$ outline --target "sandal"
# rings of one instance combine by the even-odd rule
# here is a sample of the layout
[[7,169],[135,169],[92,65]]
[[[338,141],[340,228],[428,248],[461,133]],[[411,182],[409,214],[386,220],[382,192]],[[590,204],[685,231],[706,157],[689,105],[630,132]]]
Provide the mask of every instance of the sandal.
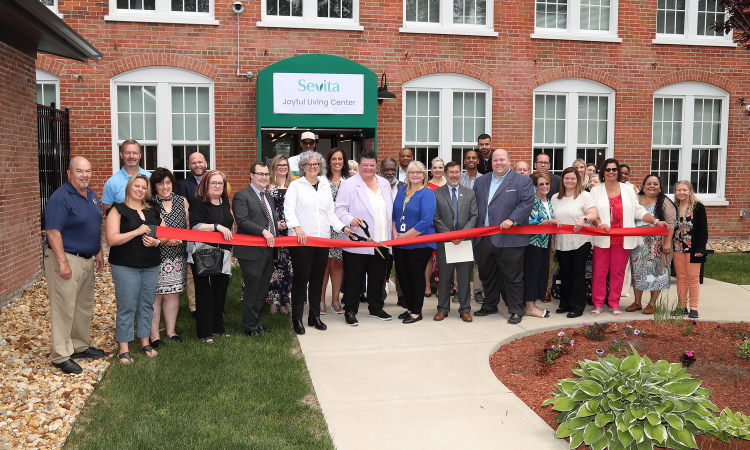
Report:
[[202,343],[212,343],[214,342],[212,338],[208,337],[204,338],[201,338],[198,340]]
[[168,338],[174,342],[178,343],[182,343],[184,341],[176,334],[168,337]]
[[[133,360],[129,352],[125,352],[117,356],[119,357],[121,365],[122,364],[132,364],[133,362]],[[121,361],[124,359],[128,361],[129,362],[124,363]]]
[[320,302],[320,315],[325,315],[327,311],[326,306],[327,305],[323,302]]
[[151,352],[155,352],[155,351],[151,345],[147,345],[143,347],[142,348],[142,349],[145,354],[150,357],[154,357],[159,353],[155,354],[150,354]]
[[334,314],[343,314],[344,312],[343,308],[340,302],[332,302],[332,304],[331,304]]
[[289,312],[286,306],[280,306],[280,312],[285,315],[289,315]]
[[611,313],[615,316],[621,316],[623,312],[618,309],[611,309]]
[[226,332],[222,333],[216,333],[216,335],[227,338],[230,337],[230,334],[226,333]]
[[158,339],[154,340],[150,340],[151,346],[153,348],[158,348],[164,345],[163,341],[161,339]]
[[589,313],[594,316],[598,316],[601,312],[601,310],[597,311],[598,310],[593,310]]

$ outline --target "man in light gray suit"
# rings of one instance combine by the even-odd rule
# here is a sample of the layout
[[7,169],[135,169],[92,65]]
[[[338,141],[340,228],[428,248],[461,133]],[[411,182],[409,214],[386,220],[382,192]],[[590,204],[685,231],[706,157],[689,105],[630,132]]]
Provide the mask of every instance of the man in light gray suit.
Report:
[[266,239],[267,247],[234,246],[234,255],[238,260],[244,278],[243,319],[244,334],[258,339],[262,332],[271,332],[263,326],[261,315],[268,292],[277,250],[273,248],[278,225],[273,197],[265,191],[270,179],[269,167],[263,162],[254,162],[251,167],[251,184],[246,188],[236,193],[232,203],[232,208],[237,226],[237,234],[261,236]]
[[[495,234],[474,239],[474,254],[479,270],[484,290],[485,300],[481,309],[474,316],[484,316],[498,312],[497,306],[501,295],[507,301],[509,313],[508,323],[515,324],[520,323],[525,311],[523,296],[523,265],[525,248],[529,243],[529,235],[519,234]],[[492,172],[476,180],[474,187],[478,209],[478,226],[499,225],[501,229],[507,229],[514,225],[522,226],[527,224],[534,202],[535,190],[531,179],[512,170],[508,154],[504,149],[496,149],[492,155]]]
[[[437,233],[441,233],[475,228],[478,215],[476,197],[474,191],[459,184],[461,179],[461,168],[457,162],[451,161],[445,165],[447,184],[434,191],[437,203],[433,224]],[[438,242],[436,251],[440,278],[438,284],[438,312],[434,317],[434,321],[440,321],[447,317],[450,310],[450,284],[451,276],[456,270],[456,282],[460,307],[458,312],[463,321],[468,322],[472,321],[470,301],[470,276],[474,261],[455,263],[446,263],[446,246],[458,245],[462,240],[455,240],[450,242]]]

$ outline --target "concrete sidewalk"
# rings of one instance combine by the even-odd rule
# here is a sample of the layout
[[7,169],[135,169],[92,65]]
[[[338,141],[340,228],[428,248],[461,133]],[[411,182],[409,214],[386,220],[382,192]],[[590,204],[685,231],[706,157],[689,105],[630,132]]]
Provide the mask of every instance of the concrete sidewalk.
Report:
[[[386,301],[386,311],[395,316],[392,321],[381,321],[368,315],[366,305],[360,306],[359,327],[346,326],[343,315],[328,314],[322,317],[329,329],[323,333],[308,326],[307,334],[299,338],[316,393],[337,449],[341,450],[424,449],[568,449],[567,442],[554,438],[554,431],[495,377],[489,365],[489,356],[502,344],[539,331],[579,325],[586,322],[618,320],[607,312],[596,318],[587,313],[573,320],[554,313],[558,301],[539,306],[553,309],[551,318],[525,317],[519,325],[506,324],[507,313],[475,318],[473,323],[463,323],[457,313],[457,304],[452,304],[450,316],[440,323],[431,320],[436,312],[436,296],[425,299],[424,320],[407,326],[395,318],[402,312],[393,291]],[[706,279],[701,289],[700,320],[734,321],[750,321],[750,292],[739,286]],[[640,320],[650,317],[638,313],[624,313],[621,320]],[[622,309],[632,303],[632,299],[622,298]],[[672,279],[671,297],[675,297],[675,280]],[[473,312],[481,306],[472,302]]]

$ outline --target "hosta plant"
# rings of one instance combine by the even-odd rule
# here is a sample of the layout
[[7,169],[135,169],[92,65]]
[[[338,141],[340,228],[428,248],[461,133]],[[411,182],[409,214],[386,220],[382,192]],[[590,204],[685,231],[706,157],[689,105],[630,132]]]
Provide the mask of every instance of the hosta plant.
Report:
[[707,433],[727,443],[730,438],[737,438],[750,440],[750,417],[744,415],[739,412],[733,413],[729,408],[725,408],[720,415],[714,417],[713,420],[716,430]]
[[633,348],[633,354],[619,359],[611,355],[598,361],[582,360],[573,372],[581,378],[564,379],[555,384],[554,397],[545,401],[542,405],[552,405],[553,409],[560,412],[555,420],[561,424],[555,433],[558,438],[570,437],[570,448],[574,449],[584,443],[594,450],[650,450],[657,446],[676,450],[697,449],[695,435],[710,432],[717,432],[715,416],[711,411],[718,411],[717,407],[708,399],[711,391],[700,387],[702,381],[692,378],[679,363],[672,363],[662,360],[654,363],[646,356],[640,356]]

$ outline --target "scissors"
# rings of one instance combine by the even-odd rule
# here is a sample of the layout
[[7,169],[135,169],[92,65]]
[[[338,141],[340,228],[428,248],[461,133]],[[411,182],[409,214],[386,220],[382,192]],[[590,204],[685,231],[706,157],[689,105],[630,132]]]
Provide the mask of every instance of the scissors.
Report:
[[[366,221],[362,220],[360,226],[360,227],[364,232],[367,237],[363,237],[355,233],[349,235],[350,240],[354,241],[365,242],[370,242],[375,243],[389,250],[389,247],[383,244],[378,241],[373,240],[369,232],[369,227]],[[385,259],[385,256],[381,252],[379,248],[375,248],[379,255]]]

